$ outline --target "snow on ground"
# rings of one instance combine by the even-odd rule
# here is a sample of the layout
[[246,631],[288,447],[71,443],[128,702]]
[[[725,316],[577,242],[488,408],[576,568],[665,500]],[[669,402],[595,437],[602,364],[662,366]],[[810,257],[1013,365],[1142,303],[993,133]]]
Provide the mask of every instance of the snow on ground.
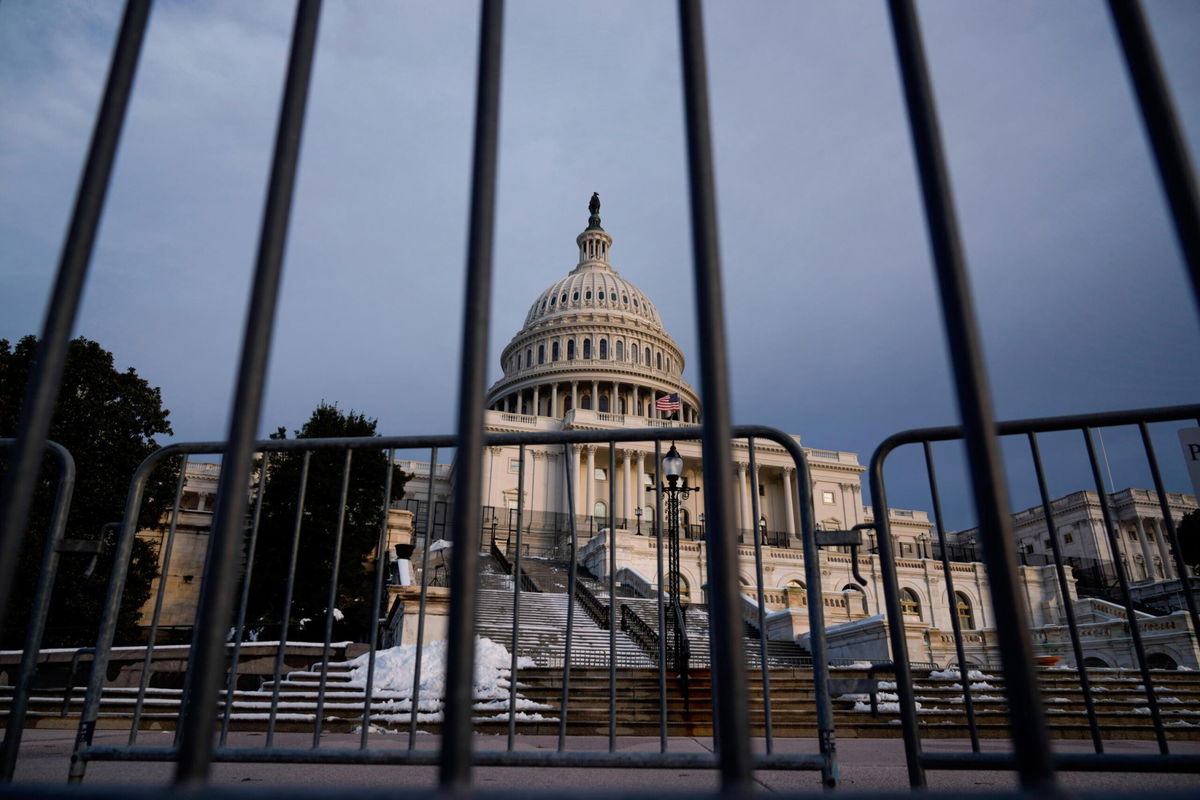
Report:
[[[929,673],[929,678],[940,679],[956,679],[960,678],[960,670],[956,667],[951,667],[944,670],[936,670]],[[986,674],[978,670],[968,670],[968,679],[972,681],[983,680],[997,677],[995,676]]]
[[[400,713],[375,716],[379,720],[389,722],[407,722],[412,708],[413,688],[417,651],[416,645],[405,645],[377,651],[371,695],[375,698],[382,699],[387,710]],[[475,711],[503,711],[498,715],[479,718],[491,721],[506,720],[510,697],[509,673],[511,665],[511,654],[504,646],[483,637],[476,637],[474,680]],[[422,649],[417,721],[441,721],[444,697],[446,692],[446,639],[427,643]],[[350,685],[366,688],[369,654],[364,654],[345,663],[351,670]],[[525,711],[548,709],[545,705],[526,699],[518,693],[516,697],[517,720],[550,720],[542,715],[519,713]],[[518,662],[518,668],[535,666],[534,660],[522,656]]]

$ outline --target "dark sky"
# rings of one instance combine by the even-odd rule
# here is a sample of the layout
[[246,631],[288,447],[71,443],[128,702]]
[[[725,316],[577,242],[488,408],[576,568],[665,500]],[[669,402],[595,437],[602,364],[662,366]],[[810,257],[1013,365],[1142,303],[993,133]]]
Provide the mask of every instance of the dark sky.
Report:
[[[885,5],[863,2],[712,3],[706,7],[721,241],[731,354],[735,421],[779,426],[814,447],[855,451],[865,464],[878,441],[900,429],[958,421]],[[1197,314],[1103,2],[919,2],[998,415],[1009,418],[1195,402],[1200,388]],[[473,4],[330,2],[325,3],[262,428],[297,427],[322,398],[378,417],[382,433],[449,432],[456,404],[477,13]],[[224,436],[291,23],[290,3],[157,2],[77,328],[162,389],[179,441]],[[507,7],[490,379],[499,377],[498,355],[540,291],[571,268],[591,191],[599,191],[616,269],[647,292],[692,363],[685,376],[698,384],[675,9],[668,2],[514,2]],[[118,3],[4,1],[0,18],[0,339],[38,331],[119,16]],[[1145,3],[1193,155],[1200,150],[1200,3],[1159,0]],[[1150,485],[1134,432],[1112,429],[1104,439],[1116,487]],[[1055,495],[1085,486],[1078,436],[1048,441]],[[929,508],[915,460],[901,456],[891,473],[893,505]],[[941,459],[950,527],[972,524],[956,456]],[[1170,424],[1154,430],[1171,488],[1188,489]],[[1013,452],[1014,504],[1035,502],[1023,452]]]

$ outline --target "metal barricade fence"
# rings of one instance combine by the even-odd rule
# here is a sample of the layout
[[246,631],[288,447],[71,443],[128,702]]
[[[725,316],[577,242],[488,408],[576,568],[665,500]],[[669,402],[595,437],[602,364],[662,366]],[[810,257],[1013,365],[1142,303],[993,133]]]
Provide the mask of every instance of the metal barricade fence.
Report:
[[[75,462],[70,453],[56,442],[47,441],[45,448],[57,461],[58,472],[54,499],[45,536],[37,583],[32,603],[19,664],[17,668],[3,739],[0,743],[0,782],[12,780],[21,741],[30,693],[50,607],[60,553],[64,545],[64,535],[76,478]],[[0,439],[0,450],[7,451],[14,447],[12,439]]]
[[[163,757],[178,756],[175,785],[190,789],[205,784],[213,756],[213,732],[225,658],[224,632],[236,606],[232,575],[238,564],[275,311],[320,11],[320,0],[299,0],[227,438],[216,444],[224,460],[184,703],[184,721],[178,747]],[[723,792],[749,792],[754,770],[746,718],[744,666],[736,655],[738,612],[737,541],[712,534],[734,529],[732,477],[729,373],[721,283],[704,40],[699,0],[679,0],[683,89],[701,381],[706,519],[708,532],[716,714],[715,747]],[[1013,542],[991,401],[922,43],[912,0],[888,0],[925,206],[983,546],[993,587],[1012,587]],[[58,392],[68,338],[76,317],[149,14],[150,0],[128,0],[64,246],[0,499],[0,629],[5,624],[11,580],[25,532],[31,494]],[[495,198],[503,6],[501,0],[482,0],[456,436],[413,440],[474,454],[485,442],[483,419]],[[1200,216],[1193,174],[1139,4],[1134,0],[1108,0],[1194,287],[1200,287]],[[467,791],[471,784],[472,687],[477,552],[468,547],[452,562],[446,709],[442,749],[426,763],[437,763],[442,790]],[[1028,712],[1026,734],[1013,742],[1021,788],[1035,792],[1055,789],[1055,766],[1028,662],[1031,641],[1019,605],[1012,596],[995,599],[999,651],[1016,681],[1009,681],[1010,701]],[[472,540],[480,532],[480,459],[462,458],[452,516],[455,540]],[[899,618],[895,579],[886,587],[890,616]],[[919,760],[909,762],[912,783],[922,783]],[[638,761],[632,754],[623,754],[622,765]]]
[[[1094,754],[1048,754],[1055,770],[1117,769],[1190,772],[1200,769],[1200,757],[1193,754],[1171,754],[1160,708],[1160,697],[1141,631],[1147,616],[1135,606],[1109,494],[1104,488],[1092,430],[1116,426],[1137,426],[1174,561],[1190,626],[1184,634],[1190,648],[1200,627],[1197,605],[1148,426],[1148,424],[1200,418],[1200,405],[999,422],[997,428],[1000,437],[1024,437],[1027,441],[1040,498],[1055,583],[1069,640],[1068,663],[1077,675]],[[1159,753],[1155,755],[1105,755],[1103,732],[1071,591],[1078,575],[1070,575],[1040,452],[1038,434],[1079,431],[1099,502],[1113,570],[1118,583],[1121,618],[1128,631],[1130,648]],[[872,495],[881,505],[886,503],[885,465],[889,456],[904,445],[921,445],[941,554],[946,597],[953,634],[958,679],[972,753],[924,752],[904,624],[905,617],[889,519],[884,514],[876,523],[886,591],[888,632],[897,667],[897,688],[911,785],[924,786],[926,769],[987,769],[1020,767],[1019,754],[981,752],[979,723],[972,693],[971,671],[986,664],[977,651],[974,662],[968,660],[948,546],[932,443],[963,440],[962,427],[908,430],[887,438],[874,453],[869,467]],[[1017,654],[1000,647],[1009,735],[1015,744],[1026,732],[1026,724],[1044,719],[1045,708],[1032,653]],[[1028,637],[1030,629],[1021,597],[1024,588],[1015,568],[1016,546],[997,553],[984,545],[981,553],[987,565],[994,619],[1002,608],[1018,609]],[[981,679],[977,685],[990,692],[998,690]],[[994,566],[1000,561],[1009,562],[1002,570]]]
[[[386,451],[390,465],[396,451],[430,448],[430,464],[437,464],[438,449],[454,445],[452,436],[267,440],[254,444],[259,466],[256,480],[243,491],[254,493],[244,551],[245,569],[207,575],[200,592],[241,592],[229,645],[223,701],[214,704],[219,732],[213,761],[325,763],[424,764],[436,762],[437,754],[417,749],[416,735],[423,707],[435,714],[445,707],[445,698],[421,698],[432,520],[425,516],[425,530],[413,532],[421,560],[412,689],[407,699],[408,749],[400,751],[368,748],[376,712],[375,661],[381,638],[374,611],[382,608],[386,570],[376,561],[360,712],[356,714],[360,736],[358,748],[320,747],[330,689],[331,654],[349,486],[355,453]],[[665,593],[656,591],[658,621],[643,620],[660,650],[651,654],[659,685],[658,714],[660,753],[631,757],[617,748],[619,667],[634,665],[618,651],[617,547],[607,540],[606,595],[599,599],[608,636],[608,651],[574,651],[574,598],[589,592],[577,582],[578,531],[570,539],[567,620],[561,658],[561,693],[550,709],[557,714],[558,748],[554,754],[539,754],[535,763],[546,766],[716,767],[719,762],[713,754],[687,754],[671,750],[668,683],[688,676],[675,674],[666,653]],[[126,746],[94,746],[119,609],[146,480],[162,460],[218,451],[221,443],[208,442],[165,446],[143,462],[131,482],[89,683],[84,701],[71,768],[71,780],[82,781],[89,761],[179,760],[188,726],[202,724],[194,714],[181,717],[171,747],[137,744],[147,705],[158,701],[147,695],[154,667],[157,634],[183,486],[177,487],[169,531],[160,558],[161,575],[135,695],[121,699],[133,707]],[[312,459],[315,454],[343,455],[324,618],[314,703],[303,704],[312,725],[311,748],[275,745],[278,720],[295,718],[296,695],[281,696],[298,564],[314,555],[300,547],[302,533],[317,522],[305,504]],[[818,753],[775,754],[771,717],[770,666],[763,635],[757,660],[763,696],[762,726],[766,752],[753,757],[756,768],[815,770],[829,787],[837,782],[835,736],[824,645],[820,571],[807,460],[792,436],[764,427],[735,427],[734,437],[747,437],[750,464],[754,465],[757,439],[780,446],[796,470],[800,537],[803,545],[808,599],[807,604]],[[485,446],[518,446],[523,476],[528,447],[562,448],[568,499],[579,478],[573,467],[572,446],[590,443],[608,445],[610,465],[615,466],[616,443],[653,443],[658,464],[663,440],[684,442],[699,438],[700,428],[487,434]],[[607,754],[568,749],[572,670],[582,666],[607,667]],[[522,766],[532,764],[529,754],[515,751],[521,626],[523,499],[517,500],[512,590],[511,657],[508,680],[506,754],[473,752],[473,764]],[[297,497],[285,573],[274,563],[256,561],[264,497],[273,492]],[[239,664],[248,629],[266,622],[280,629],[268,691],[239,692]],[[251,585],[263,581],[285,582],[278,619],[248,619]],[[231,724],[247,714],[266,719],[266,740],[263,748],[228,746]],[[375,553],[386,561],[392,470],[388,470],[379,491],[380,528]],[[286,455],[303,459],[298,485],[272,485],[270,463]],[[759,631],[765,630],[761,538],[754,543]],[[452,564],[467,550],[479,550],[483,536],[460,528]],[[662,529],[655,534],[658,568],[655,585],[666,585],[662,554],[667,548]],[[196,680],[195,647],[191,649],[185,685]],[[757,471],[752,469],[754,512],[758,513]],[[339,695],[329,701],[344,715],[348,702]],[[610,505],[616,501],[615,481],[609,481]],[[713,664],[715,653],[705,653],[699,664]]]

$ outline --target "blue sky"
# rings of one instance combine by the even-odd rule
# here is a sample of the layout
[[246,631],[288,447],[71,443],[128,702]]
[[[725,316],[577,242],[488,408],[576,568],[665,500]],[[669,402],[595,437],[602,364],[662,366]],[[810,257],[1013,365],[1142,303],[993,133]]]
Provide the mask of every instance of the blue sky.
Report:
[[[708,4],[706,15],[735,422],[769,424],[800,435],[809,446],[869,453],[890,432],[957,420],[911,150],[884,3],[863,1]],[[1199,390],[1197,314],[1105,7],[1101,2],[938,2],[919,3],[998,415],[1011,418],[1195,402]],[[297,427],[322,398],[379,418],[383,433],[448,432],[454,422],[478,10],[471,4],[329,2],[324,8],[262,428]],[[161,388],[179,441],[224,436],[291,24],[290,3],[156,3],[77,329]],[[571,268],[591,191],[600,192],[617,270],[648,292],[686,355],[696,357],[675,10],[672,3],[513,2],[507,8],[490,380],[499,376],[498,355],[540,291]],[[6,2],[0,15],[0,339],[38,331],[120,12],[117,2]],[[1193,155],[1200,150],[1200,6],[1190,0],[1157,0],[1145,3]],[[1134,432],[1117,430],[1104,437],[1117,487],[1149,484]],[[1056,440],[1049,454],[1055,495],[1085,486],[1077,442]],[[929,508],[914,462],[901,458],[894,471],[893,505]],[[951,527],[972,523],[956,461],[943,459]],[[1171,425],[1155,431],[1172,489],[1187,489]],[[1035,502],[1024,460],[1014,455],[1014,504]]]

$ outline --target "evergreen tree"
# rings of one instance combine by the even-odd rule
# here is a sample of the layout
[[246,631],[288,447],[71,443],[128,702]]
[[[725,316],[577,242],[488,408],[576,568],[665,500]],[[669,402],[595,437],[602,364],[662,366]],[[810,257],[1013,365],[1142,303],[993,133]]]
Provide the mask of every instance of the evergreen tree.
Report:
[[[363,638],[380,611],[370,609],[373,596],[374,562],[367,560],[379,540],[383,510],[383,493],[388,464],[385,450],[357,449],[352,453],[334,607],[344,618],[334,624],[335,638]],[[338,515],[346,451],[315,451],[311,452],[305,493],[288,638],[311,638],[323,635],[338,522]],[[248,628],[263,627],[273,631],[281,623],[288,568],[290,564],[304,456],[302,452],[270,453],[267,480],[257,538],[246,619]],[[375,436],[377,422],[353,411],[344,414],[335,405],[322,402],[303,426],[294,432],[296,439]],[[390,502],[400,499],[408,476],[393,465]],[[288,438],[283,427],[270,437],[281,441]]]
[[[82,338],[71,341],[48,439],[63,445],[75,459],[77,477],[64,536],[70,539],[97,539],[104,524],[121,521],[131,478],[138,465],[159,447],[154,435],[172,433],[159,388],[152,387],[131,368],[121,373],[114,366],[113,355],[95,342]],[[106,593],[117,531],[106,532],[101,553],[91,574],[85,574],[91,557],[67,553],[61,554],[43,647],[94,645]],[[41,564],[58,478],[57,462],[47,455],[38,481],[10,601],[10,620],[0,637],[4,648],[22,647]],[[15,437],[23,396],[38,344],[31,334],[13,345],[0,339],[0,438]],[[157,556],[153,544],[138,538],[134,546],[118,620],[117,644],[137,642],[139,613],[157,573]],[[150,476],[139,515],[139,529],[158,528],[171,504],[179,462],[171,458]],[[0,448],[0,472],[7,468],[7,452]]]

